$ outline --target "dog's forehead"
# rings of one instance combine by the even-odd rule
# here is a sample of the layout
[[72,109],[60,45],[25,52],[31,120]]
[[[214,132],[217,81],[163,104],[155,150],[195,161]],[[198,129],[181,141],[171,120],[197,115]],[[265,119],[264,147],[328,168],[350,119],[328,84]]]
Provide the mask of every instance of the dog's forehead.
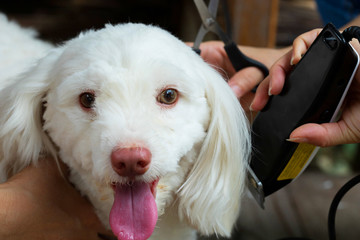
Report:
[[91,75],[96,82],[107,80],[103,77],[110,77],[109,80],[113,80],[122,75],[125,71],[130,71],[134,74],[149,75],[160,75],[173,79],[190,78],[195,79],[194,74],[197,64],[204,64],[200,57],[181,41],[167,32],[159,28],[141,24],[124,24],[115,26],[109,25],[103,29],[96,31],[90,31],[81,35],[77,38],[70,41],[63,46],[64,50],[57,63],[55,75],[60,79],[67,79],[69,76],[82,75],[71,79],[77,82],[83,80],[89,82],[93,81],[89,76]]
[[157,27],[140,24],[121,24],[116,26],[108,25],[103,29],[95,31],[89,31],[80,35],[79,37],[70,41],[65,45],[65,49],[63,55],[67,60],[80,61],[84,62],[105,61],[111,64],[130,62],[136,62],[154,59],[163,59],[172,62],[176,65],[181,58],[188,57],[194,57],[189,55],[190,48],[178,39],[167,32]]
[[191,48],[167,32],[156,27],[137,24],[126,24],[115,26],[108,26],[104,29],[97,31],[90,31],[67,43],[63,47],[64,49],[52,73],[55,79],[53,87],[59,96],[69,96],[66,92],[71,91],[75,97],[79,92],[92,90],[106,96],[127,95],[132,96],[144,94],[156,94],[166,87],[174,87],[185,96],[204,96],[205,80],[204,73],[209,72],[208,66],[203,61]]

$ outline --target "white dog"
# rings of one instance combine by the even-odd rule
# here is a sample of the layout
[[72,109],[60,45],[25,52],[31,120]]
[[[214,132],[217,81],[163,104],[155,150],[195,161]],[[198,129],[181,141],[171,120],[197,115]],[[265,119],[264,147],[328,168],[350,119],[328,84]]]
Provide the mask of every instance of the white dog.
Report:
[[238,101],[222,77],[186,45],[167,32],[156,27],[139,24],[107,25],[104,29],[86,32],[56,48],[33,39],[33,34],[20,28],[1,15],[0,30],[5,32],[0,35],[0,176],[3,181],[46,154],[60,159],[68,165],[71,171],[70,179],[81,192],[89,198],[104,225],[110,227],[118,239],[196,239],[196,231],[205,235],[216,234],[229,237],[239,212],[241,195],[244,188],[246,167],[250,151],[248,123]]

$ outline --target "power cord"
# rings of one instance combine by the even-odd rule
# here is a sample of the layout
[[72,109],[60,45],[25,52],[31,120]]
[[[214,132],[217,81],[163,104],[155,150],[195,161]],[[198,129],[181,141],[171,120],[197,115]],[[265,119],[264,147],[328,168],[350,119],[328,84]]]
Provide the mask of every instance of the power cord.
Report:
[[334,198],[332,202],[329,210],[328,221],[328,228],[329,240],[336,240],[335,221],[336,212],[339,204],[341,200],[347,192],[357,184],[360,183],[360,175],[357,175],[347,182],[337,193]]
[[356,38],[360,43],[360,27],[356,26],[352,26],[347,28],[342,32],[342,34],[343,36],[346,41],[349,42],[354,38]]
[[[336,240],[335,219],[336,214],[338,206],[341,200],[348,191],[356,185],[360,183],[360,174],[351,179],[341,187],[339,191],[336,194],[330,206],[328,217],[328,230],[329,240]],[[278,240],[312,240],[308,238],[296,237],[290,237],[288,238],[283,238]]]

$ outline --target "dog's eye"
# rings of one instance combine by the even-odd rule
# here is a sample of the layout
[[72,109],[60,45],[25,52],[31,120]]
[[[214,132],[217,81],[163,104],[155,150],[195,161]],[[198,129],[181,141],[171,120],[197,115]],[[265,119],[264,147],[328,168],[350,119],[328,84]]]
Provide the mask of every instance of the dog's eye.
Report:
[[157,97],[157,101],[162,104],[170,105],[175,103],[177,101],[178,97],[178,92],[174,89],[173,89],[169,88],[171,89],[166,89],[160,93],[161,94]]
[[95,99],[95,95],[93,93],[86,92],[82,93],[79,97],[80,103],[82,107],[87,108],[92,108],[94,107]]

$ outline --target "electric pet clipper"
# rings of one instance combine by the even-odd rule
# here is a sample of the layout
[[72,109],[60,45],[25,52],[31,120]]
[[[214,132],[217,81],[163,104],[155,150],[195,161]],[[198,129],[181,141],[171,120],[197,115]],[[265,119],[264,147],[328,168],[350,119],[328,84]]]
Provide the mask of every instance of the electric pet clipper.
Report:
[[263,207],[265,197],[285,186],[302,173],[316,154],[318,147],[303,143],[299,144],[286,141],[294,129],[306,123],[323,123],[336,121],[340,111],[341,106],[354,76],[359,63],[358,56],[356,52],[344,37],[332,24],[328,24],[318,36],[301,60],[287,77],[284,87],[280,95],[272,96],[266,106],[257,116],[252,125],[252,136],[253,152],[249,172],[249,188],[257,201]]

